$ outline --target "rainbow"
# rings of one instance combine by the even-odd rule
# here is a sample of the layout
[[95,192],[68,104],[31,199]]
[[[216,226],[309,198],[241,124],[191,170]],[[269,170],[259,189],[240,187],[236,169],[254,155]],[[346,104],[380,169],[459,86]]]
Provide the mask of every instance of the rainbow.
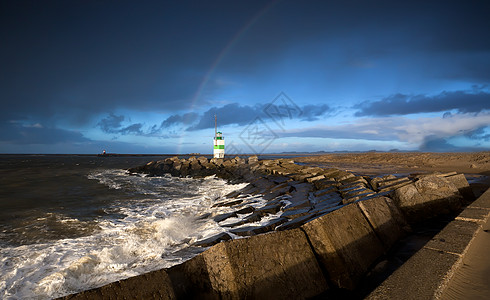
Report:
[[[267,4],[252,17],[249,21],[245,23],[243,27],[235,34],[221,51],[213,62],[208,70],[205,74],[191,100],[191,104],[189,108],[190,112],[194,111],[197,101],[199,100],[204,89],[218,66],[223,59],[242,37],[257,21],[271,9],[282,0],[274,0]],[[181,150],[181,147],[185,138],[184,132],[181,133],[177,147],[176,153],[179,154]]]

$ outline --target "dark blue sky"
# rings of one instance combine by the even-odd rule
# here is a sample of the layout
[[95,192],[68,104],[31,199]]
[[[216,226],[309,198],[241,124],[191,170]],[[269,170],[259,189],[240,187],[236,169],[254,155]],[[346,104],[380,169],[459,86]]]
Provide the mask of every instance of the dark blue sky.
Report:
[[219,129],[225,134],[228,152],[258,152],[362,150],[388,150],[459,151],[490,150],[490,1],[163,1],[33,1],[0,1],[0,117],[0,153],[96,153],[103,150],[121,153],[211,153],[214,130],[214,114],[218,114]]

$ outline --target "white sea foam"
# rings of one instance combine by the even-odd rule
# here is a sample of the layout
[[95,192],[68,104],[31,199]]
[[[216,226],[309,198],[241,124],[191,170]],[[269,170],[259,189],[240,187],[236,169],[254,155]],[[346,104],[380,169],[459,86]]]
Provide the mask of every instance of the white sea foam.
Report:
[[[117,219],[103,218],[96,221],[99,229],[93,235],[71,239],[63,239],[47,243],[0,248],[0,299],[44,299],[53,298],[103,285],[111,282],[157,269],[171,266],[187,260],[203,249],[190,247],[195,241],[203,239],[224,231],[212,218],[213,215],[230,211],[230,208],[212,208],[212,204],[224,200],[224,195],[234,190],[243,188],[245,184],[231,185],[222,180],[211,177],[199,180],[189,178],[149,177],[130,176],[121,170],[105,170],[90,174],[87,178],[95,180],[111,188],[151,196],[135,201],[116,203],[106,210],[117,210],[125,217]],[[62,223],[72,223],[77,220],[63,219]],[[200,217],[210,213],[208,218]]]

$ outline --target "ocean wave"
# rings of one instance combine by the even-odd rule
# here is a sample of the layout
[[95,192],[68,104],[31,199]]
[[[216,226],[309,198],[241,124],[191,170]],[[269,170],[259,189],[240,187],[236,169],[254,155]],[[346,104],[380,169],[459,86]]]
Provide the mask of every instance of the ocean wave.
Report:
[[[98,228],[88,235],[74,238],[63,238],[42,243],[18,246],[8,246],[0,249],[0,299],[49,299],[104,285],[108,283],[154,270],[171,266],[187,260],[204,249],[191,247],[195,241],[203,239],[224,231],[224,229],[211,219],[213,215],[229,211],[229,208],[212,208],[213,204],[225,199],[225,195],[235,190],[243,188],[245,184],[232,185],[213,177],[198,179],[187,178],[130,176],[122,170],[100,170],[87,175],[88,179],[95,180],[111,189],[148,196],[113,203],[104,210],[111,213],[118,210],[120,218],[101,217],[92,222]],[[52,218],[60,228],[54,228],[53,233],[63,227],[88,226],[82,221],[57,214],[39,217],[39,222],[46,222]],[[211,217],[202,218],[203,214]]]

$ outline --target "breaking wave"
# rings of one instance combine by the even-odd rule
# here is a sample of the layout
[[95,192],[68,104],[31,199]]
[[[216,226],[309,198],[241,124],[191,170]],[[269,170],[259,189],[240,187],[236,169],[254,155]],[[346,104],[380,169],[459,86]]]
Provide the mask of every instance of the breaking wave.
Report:
[[[43,217],[37,218],[33,224],[55,224],[48,228],[41,228],[49,234],[59,234],[59,238],[44,239],[36,243],[19,245],[5,245],[0,250],[0,299],[45,299],[58,297],[96,287],[122,279],[180,263],[203,251],[202,248],[192,247],[192,243],[225,231],[211,218],[217,214],[228,212],[230,208],[213,208],[212,205],[223,200],[226,194],[243,187],[247,184],[229,185],[223,180],[212,177],[201,179],[188,178],[131,176],[124,170],[113,169],[96,171],[87,175],[88,180],[94,180],[110,189],[122,192],[124,196],[103,208],[98,217],[92,220],[82,220],[57,213],[51,213]],[[40,234],[40,228],[31,228],[30,235]],[[77,233],[72,235],[62,233],[71,230]],[[29,226],[20,227],[27,231]],[[258,197],[256,202],[260,205],[261,201]]]

